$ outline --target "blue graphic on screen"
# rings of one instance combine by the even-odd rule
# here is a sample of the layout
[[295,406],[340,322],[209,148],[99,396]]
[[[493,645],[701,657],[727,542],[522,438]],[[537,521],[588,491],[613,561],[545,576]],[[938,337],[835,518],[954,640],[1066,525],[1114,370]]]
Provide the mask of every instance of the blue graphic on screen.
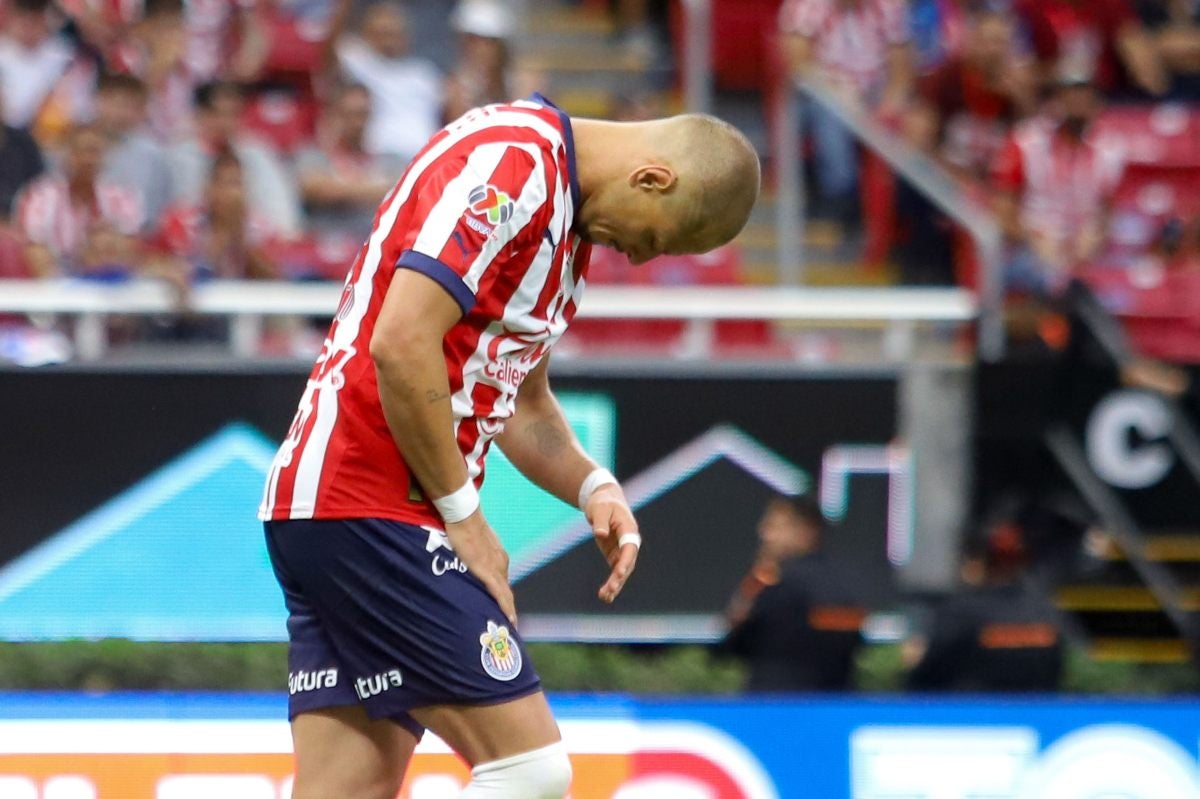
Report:
[[[270,565],[256,512],[277,445],[247,423],[231,424],[0,569],[0,639],[128,638],[135,640],[286,641],[284,602]],[[514,558],[535,551],[578,511],[531,485],[497,449],[492,449],[482,500],[495,530]],[[607,396],[566,393],[558,398],[581,443],[602,465],[612,466],[616,408]]]
[[230,425],[0,570],[0,637],[11,640],[117,637],[147,640],[281,640],[285,637],[283,600],[273,576],[255,513],[276,446],[248,424]]

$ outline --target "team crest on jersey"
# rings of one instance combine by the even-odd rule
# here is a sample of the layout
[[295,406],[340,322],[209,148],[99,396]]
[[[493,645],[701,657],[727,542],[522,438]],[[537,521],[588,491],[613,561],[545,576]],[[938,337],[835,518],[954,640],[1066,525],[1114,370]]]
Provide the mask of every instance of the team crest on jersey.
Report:
[[511,681],[520,673],[522,666],[522,656],[516,642],[512,637],[507,627],[497,625],[489,620],[487,626],[487,631],[480,636],[481,649],[481,663],[486,673],[495,679],[502,681]]
[[514,203],[508,195],[490,184],[485,184],[475,188],[469,195],[470,208],[471,212],[481,217],[485,217],[490,224],[499,225],[507,222],[512,218],[514,210]]

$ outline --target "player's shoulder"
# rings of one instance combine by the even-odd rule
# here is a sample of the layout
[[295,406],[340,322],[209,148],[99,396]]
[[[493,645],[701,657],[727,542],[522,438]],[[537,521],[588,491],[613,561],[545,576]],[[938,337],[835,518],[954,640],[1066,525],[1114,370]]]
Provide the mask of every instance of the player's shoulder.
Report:
[[468,112],[449,127],[452,131],[456,130],[466,133],[472,144],[487,143],[507,144],[531,153],[538,151],[544,156],[556,160],[558,155],[572,146],[569,120],[564,113],[543,97],[536,94],[527,99],[481,107]]

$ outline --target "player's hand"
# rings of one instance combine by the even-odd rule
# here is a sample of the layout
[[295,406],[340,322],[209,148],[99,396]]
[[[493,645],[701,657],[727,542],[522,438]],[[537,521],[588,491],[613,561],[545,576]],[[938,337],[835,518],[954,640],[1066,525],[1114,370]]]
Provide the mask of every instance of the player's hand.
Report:
[[481,510],[477,510],[472,515],[460,522],[447,524],[445,532],[455,553],[475,577],[480,580],[513,625],[517,626],[517,616],[514,596],[508,580],[509,557],[496,535],[484,517]]
[[631,510],[619,485],[606,483],[595,490],[587,504],[586,516],[591,524],[597,545],[611,568],[610,575],[599,591],[599,598],[606,603],[612,603],[617,597],[635,568],[639,552],[639,545],[634,543],[619,544],[622,535],[638,532],[638,527]]

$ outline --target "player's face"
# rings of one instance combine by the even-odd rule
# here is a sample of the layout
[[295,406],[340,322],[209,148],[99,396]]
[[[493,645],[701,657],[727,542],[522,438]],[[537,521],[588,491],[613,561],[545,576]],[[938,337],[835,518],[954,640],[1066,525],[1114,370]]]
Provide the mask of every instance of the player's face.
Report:
[[689,210],[688,201],[681,191],[671,191],[675,177],[671,174],[665,187],[659,188],[634,180],[627,184],[613,187],[596,201],[594,207],[590,208],[585,226],[587,236],[592,242],[621,251],[633,264],[639,265],[661,255],[703,252],[706,248],[690,240],[682,231],[682,220],[686,218]]

